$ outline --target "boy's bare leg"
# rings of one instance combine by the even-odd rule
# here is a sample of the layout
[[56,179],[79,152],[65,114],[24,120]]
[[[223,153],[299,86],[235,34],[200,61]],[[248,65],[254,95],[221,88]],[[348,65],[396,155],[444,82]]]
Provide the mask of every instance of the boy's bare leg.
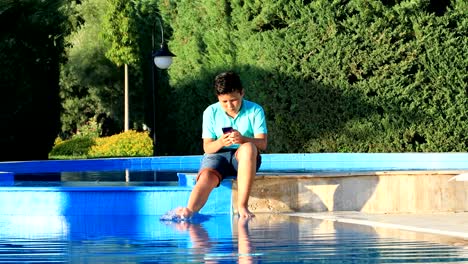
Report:
[[204,171],[200,176],[190,195],[189,201],[188,202],[187,207],[178,208],[175,213],[181,217],[186,218],[190,217],[193,213],[198,212],[205,204],[212,190],[218,185],[219,179],[216,175],[209,171]]
[[247,218],[254,217],[254,214],[250,212],[248,208],[248,204],[250,193],[254,178],[256,174],[257,153],[257,149],[255,145],[251,143],[243,143],[237,151],[238,167],[237,181],[238,187],[238,198],[237,205],[238,209],[239,217],[243,218]]

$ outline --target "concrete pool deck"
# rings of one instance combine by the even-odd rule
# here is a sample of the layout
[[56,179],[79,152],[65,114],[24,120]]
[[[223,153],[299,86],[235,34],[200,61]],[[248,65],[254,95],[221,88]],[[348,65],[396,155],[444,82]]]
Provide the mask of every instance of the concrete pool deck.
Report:
[[[323,212],[360,212],[374,214],[414,214],[468,212],[468,181],[455,181],[451,180],[454,176],[468,172],[464,170],[435,170],[403,171],[379,171],[367,172],[363,171],[333,172],[271,174],[263,174],[257,175],[250,195],[249,206],[254,213],[300,213]],[[233,204],[237,204],[237,182],[233,180]]]
[[458,242],[468,246],[468,212],[438,213],[400,214],[375,214],[359,212],[343,212],[298,213],[290,213],[289,215],[337,222],[369,226],[376,228],[381,228],[403,230],[421,233],[445,236],[453,237],[463,239],[466,243]]

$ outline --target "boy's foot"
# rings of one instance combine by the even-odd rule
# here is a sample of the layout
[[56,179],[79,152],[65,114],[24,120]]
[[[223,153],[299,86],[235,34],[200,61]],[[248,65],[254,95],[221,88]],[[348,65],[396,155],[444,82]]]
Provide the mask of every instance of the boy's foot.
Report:
[[239,208],[238,211],[239,217],[242,218],[252,218],[256,216],[252,213],[246,208]]
[[175,212],[181,219],[185,219],[189,218],[193,215],[193,211],[185,207],[179,207],[181,208],[177,208]]

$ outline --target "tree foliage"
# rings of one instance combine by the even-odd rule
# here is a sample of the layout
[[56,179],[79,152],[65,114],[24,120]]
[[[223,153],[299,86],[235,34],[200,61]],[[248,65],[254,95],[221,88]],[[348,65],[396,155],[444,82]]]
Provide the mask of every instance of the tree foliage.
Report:
[[[133,130],[147,124],[157,135],[156,149],[160,155],[202,154],[201,130],[202,112],[207,105],[216,101],[212,88],[212,81],[219,72],[232,69],[239,72],[246,90],[246,98],[258,102],[265,108],[269,130],[269,152],[425,152],[466,151],[468,145],[467,120],[468,17],[468,2],[464,0],[439,1],[419,0],[390,1],[348,0],[277,0],[244,1],[240,0],[150,0],[14,1],[0,1],[0,23],[13,26],[0,30],[0,82],[2,93],[0,108],[0,141],[4,150],[1,159],[30,159],[45,158],[59,129],[59,112],[61,99],[62,133],[72,135],[84,125],[103,116],[115,121],[118,129],[108,131],[108,135],[121,131],[123,115],[123,63],[130,66],[130,117]],[[164,28],[164,38],[176,57],[169,71],[153,68],[151,55],[160,39],[159,18]],[[157,124],[153,124],[153,91],[156,98],[154,111]],[[17,149],[27,150],[20,156],[11,155]]]
[[[175,153],[201,153],[201,114],[207,104],[217,101],[213,95],[211,82],[216,74],[227,69],[234,69],[240,73],[246,88],[246,97],[263,105],[269,121],[269,152],[425,152],[466,151],[468,144],[467,123],[467,87],[468,45],[466,36],[468,21],[465,1],[457,0],[439,2],[424,0],[390,1],[346,0],[286,1],[220,1],[202,0],[194,2],[181,0],[176,2],[163,1],[160,8],[168,17],[174,33],[170,48],[178,55],[176,62],[169,70],[173,92],[170,100],[174,110],[170,117],[171,135],[185,140],[175,143]],[[187,141],[200,144],[186,146]]]
[[62,105],[64,109],[62,113],[62,132],[65,137],[75,134],[79,128],[91,120],[96,119],[104,126],[109,123],[103,130],[103,137],[120,132],[123,128],[124,102],[124,81],[123,64],[129,64],[130,118],[133,129],[140,129],[145,124],[150,123],[150,98],[151,40],[151,36],[154,25],[156,4],[152,1],[113,1],[84,0],[75,7],[78,24],[75,30],[69,38],[68,61],[62,68],[61,91]]
[[[118,124],[121,119],[123,88],[121,77],[122,71],[110,60],[105,55],[111,44],[102,37],[102,26],[105,9],[106,11],[109,5],[106,1],[92,0],[86,0],[74,6],[75,13],[73,17],[79,18],[74,31],[67,39],[69,46],[67,50],[67,62],[62,65],[61,73],[60,94],[63,109],[61,114],[62,128],[62,135],[66,137],[76,133],[78,129],[90,120],[99,116],[100,122],[113,122]],[[118,129],[114,123],[108,130],[108,134],[117,133]]]
[[122,0],[107,0],[108,4],[108,8],[106,10],[106,17],[103,21],[103,28],[104,26],[103,34],[110,44],[110,48],[106,51],[106,55],[119,67],[125,64],[136,65],[140,61],[137,55],[139,46],[137,42],[138,29],[137,20],[135,17],[134,1]]
[[68,23],[69,1],[53,0],[45,1],[15,0],[15,1],[0,1],[0,22],[3,26],[0,32],[0,90],[2,94],[0,98],[0,143],[1,147],[0,160],[13,160],[46,159],[56,136],[59,131],[59,66],[64,60],[64,38],[68,33],[70,28]]

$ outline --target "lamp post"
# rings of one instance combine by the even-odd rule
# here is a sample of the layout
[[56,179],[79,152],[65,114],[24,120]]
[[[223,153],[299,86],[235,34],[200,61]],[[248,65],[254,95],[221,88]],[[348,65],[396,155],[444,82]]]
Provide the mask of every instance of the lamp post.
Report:
[[[152,106],[153,114],[153,126],[152,130],[153,136],[153,156],[156,156],[156,88],[155,73],[156,67],[162,69],[168,69],[172,63],[172,57],[176,57],[173,53],[169,51],[167,44],[164,41],[164,34],[162,22],[160,18],[157,16],[153,27],[152,36],[152,47],[153,51],[151,56],[152,60],[151,64],[152,74],[152,100],[153,108]],[[156,27],[156,22],[159,22],[161,33],[161,42],[159,50],[155,51],[155,47],[154,34]]]

